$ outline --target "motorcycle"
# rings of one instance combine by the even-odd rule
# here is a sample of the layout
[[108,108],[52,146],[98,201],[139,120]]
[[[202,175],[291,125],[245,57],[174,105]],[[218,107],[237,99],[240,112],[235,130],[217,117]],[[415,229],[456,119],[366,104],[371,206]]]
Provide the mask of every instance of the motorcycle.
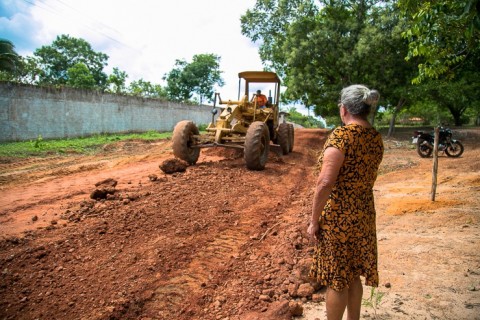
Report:
[[[452,139],[452,133],[451,129],[447,128],[440,127],[439,132],[439,137],[438,150],[445,153],[449,157],[460,157],[464,151],[464,147],[459,140]],[[422,158],[426,158],[431,156],[433,152],[434,144],[434,132],[429,133],[422,131],[415,131],[413,138],[412,143],[416,145],[417,152]]]

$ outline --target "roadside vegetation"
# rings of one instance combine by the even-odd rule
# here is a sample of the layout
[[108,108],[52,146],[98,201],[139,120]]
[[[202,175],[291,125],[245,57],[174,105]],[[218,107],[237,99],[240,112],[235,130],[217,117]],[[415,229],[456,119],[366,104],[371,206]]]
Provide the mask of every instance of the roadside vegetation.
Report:
[[100,134],[87,137],[63,139],[45,140],[39,135],[37,139],[28,141],[0,143],[0,157],[18,158],[33,157],[31,156],[41,157],[55,155],[78,154],[93,154],[99,152],[107,144],[128,140],[140,140],[153,141],[163,139],[167,139],[171,137],[172,133],[168,132],[161,133],[156,131],[151,131],[143,133],[113,134]]

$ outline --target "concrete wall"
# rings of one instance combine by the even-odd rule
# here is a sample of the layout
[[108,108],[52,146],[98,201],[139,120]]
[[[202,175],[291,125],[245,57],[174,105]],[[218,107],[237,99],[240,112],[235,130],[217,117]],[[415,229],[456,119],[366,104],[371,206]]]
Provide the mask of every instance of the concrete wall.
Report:
[[17,141],[35,139],[40,135],[45,139],[56,138],[78,137],[101,133],[141,132],[152,130],[163,131],[171,131],[177,122],[186,119],[191,120],[197,124],[208,124],[211,120],[210,106],[194,106],[165,101],[158,99],[148,99],[110,94],[87,90],[67,88],[50,88],[27,85],[0,82],[0,141]]

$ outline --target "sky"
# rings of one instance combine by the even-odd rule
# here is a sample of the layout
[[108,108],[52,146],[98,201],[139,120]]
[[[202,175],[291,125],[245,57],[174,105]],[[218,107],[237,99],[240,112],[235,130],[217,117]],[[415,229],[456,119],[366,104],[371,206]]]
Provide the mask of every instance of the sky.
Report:
[[[224,100],[237,98],[238,86],[238,73],[247,70],[264,70],[258,54],[258,43],[252,43],[250,39],[241,34],[240,16],[254,7],[256,0],[0,0],[0,38],[5,38],[13,42],[16,52],[23,56],[32,55],[34,51],[44,45],[51,45],[58,35],[67,34],[72,37],[84,39],[92,45],[93,50],[109,55],[108,64],[104,71],[109,74],[115,66],[129,75],[127,82],[142,79],[157,84],[166,85],[162,77],[174,68],[176,59],[191,62],[195,54],[215,54],[221,57],[220,66],[225,85],[217,90]],[[305,112],[300,106],[296,106],[298,111]]]

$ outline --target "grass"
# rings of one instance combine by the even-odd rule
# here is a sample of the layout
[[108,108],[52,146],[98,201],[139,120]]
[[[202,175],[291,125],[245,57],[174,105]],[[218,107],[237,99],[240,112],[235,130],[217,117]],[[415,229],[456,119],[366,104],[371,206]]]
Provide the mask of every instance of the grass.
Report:
[[376,320],[377,316],[377,312],[378,308],[380,305],[383,297],[385,293],[379,291],[373,287],[371,287],[370,296],[366,299],[362,299],[362,305],[373,308],[374,313],[374,317]]
[[172,134],[171,132],[160,133],[156,131],[150,131],[145,133],[113,134],[101,134],[80,138],[45,140],[39,135],[35,140],[20,142],[14,142],[0,143],[0,157],[13,157],[18,158],[33,157],[41,157],[54,154],[58,155],[75,153],[80,154],[92,154],[99,150],[105,145],[119,141],[137,139],[151,141],[170,138]]

